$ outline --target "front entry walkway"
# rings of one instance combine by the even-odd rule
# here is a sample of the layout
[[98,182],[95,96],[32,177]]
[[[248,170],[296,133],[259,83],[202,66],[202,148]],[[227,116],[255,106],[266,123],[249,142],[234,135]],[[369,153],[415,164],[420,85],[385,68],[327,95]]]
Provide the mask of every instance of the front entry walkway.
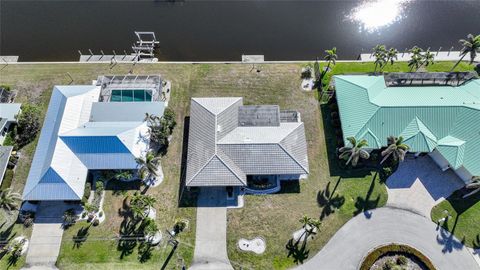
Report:
[[370,215],[359,214],[344,225],[315,256],[304,264],[296,269],[301,270],[330,270],[334,269],[351,270],[359,269],[362,259],[373,249],[381,245],[392,243],[406,244],[417,249],[429,258],[437,269],[469,269],[473,270],[480,269],[470,252],[463,246],[459,240],[424,217],[406,210],[385,207],[369,211]]
[[388,199],[387,206],[400,208],[416,212],[430,219],[430,213],[432,208],[450,195],[456,190],[462,188],[465,184],[452,170],[442,171],[428,155],[414,159],[406,159],[400,165],[397,171],[388,178],[387,183]]
[[63,230],[62,224],[63,222],[62,216],[65,211],[70,208],[75,208],[75,205],[71,205],[56,201],[54,202],[41,202],[38,208],[36,215],[31,238],[27,253],[25,269],[33,270],[33,269],[37,270],[57,269],[55,265],[60,249],[62,240]]
[[225,188],[202,188],[197,203],[196,238],[193,263],[190,270],[208,270],[213,269],[218,270],[233,270],[228,259],[226,241],[227,215],[227,194]]

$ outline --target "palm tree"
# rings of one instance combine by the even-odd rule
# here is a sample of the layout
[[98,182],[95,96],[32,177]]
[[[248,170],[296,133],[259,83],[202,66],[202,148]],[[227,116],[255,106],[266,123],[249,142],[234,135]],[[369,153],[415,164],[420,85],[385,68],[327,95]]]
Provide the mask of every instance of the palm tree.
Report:
[[141,179],[145,181],[146,180],[151,176],[158,176],[158,168],[160,164],[160,157],[156,157],[152,152],[148,152],[145,158],[136,158],[137,163],[139,167],[138,171]]
[[382,68],[386,63],[387,61],[387,51],[385,45],[377,45],[372,49],[375,60],[375,67],[374,72],[375,74],[378,67]]
[[8,211],[10,211],[17,208],[19,203],[21,200],[21,195],[18,193],[14,192],[13,193],[11,188],[7,188],[7,189],[0,191],[0,208],[2,208]]
[[415,46],[408,51],[411,53],[411,58],[408,62],[408,66],[410,67],[410,72],[412,72],[415,67],[415,71],[422,65],[424,57],[422,56],[423,49],[420,48],[416,46]]
[[307,215],[303,215],[299,220],[299,221],[302,225],[302,228],[306,228],[311,222],[312,220],[313,219],[307,216]]
[[348,158],[346,162],[346,166],[347,165],[351,162],[352,166],[356,166],[357,165],[360,158],[367,159],[371,156],[370,155],[369,152],[364,149],[362,149],[363,147],[368,146],[368,142],[364,139],[360,141],[358,141],[353,137],[349,137],[346,139],[350,142],[351,146],[352,147],[342,147],[338,150],[341,154],[339,156],[340,159],[344,159]]
[[[390,62],[391,65],[395,64],[394,63],[398,58],[398,50],[394,48],[390,48],[386,53],[386,63]],[[382,69],[383,71],[383,68]]]
[[460,39],[459,41],[462,45],[463,46],[460,52],[461,57],[452,68],[451,70],[452,72],[468,53],[470,56],[470,64],[474,63],[475,58],[480,51],[480,35],[474,36],[472,34],[468,34],[466,39]]
[[69,209],[65,211],[63,215],[63,219],[64,223],[67,227],[73,224],[77,221],[77,215],[75,213],[74,209]]
[[325,50],[326,55],[325,55],[324,59],[329,62],[324,72],[322,72],[322,78],[325,74],[325,73],[329,71],[330,70],[330,66],[331,64],[335,65],[338,57],[336,53],[337,53],[337,51],[336,47],[334,47],[330,50]]
[[150,218],[146,218],[143,222],[144,223],[143,234],[147,236],[152,236],[156,234],[159,230],[158,226],[154,220]]
[[480,191],[480,176],[474,176],[470,182],[465,187],[468,189],[472,189],[474,190],[464,195],[463,196],[464,199]]
[[434,63],[434,61],[435,55],[427,49],[424,54],[423,56],[423,60],[422,65],[425,66],[433,65]]
[[123,179],[127,180],[131,178],[132,178],[132,172],[129,170],[125,170],[121,171],[117,171],[115,175],[114,176],[115,179],[119,180]]
[[99,207],[95,205],[90,203],[86,203],[84,206],[84,210],[89,214],[91,214],[97,212],[99,209]]
[[137,217],[145,218],[146,214],[146,210],[150,210],[155,205],[156,201],[155,197],[149,195],[145,195],[138,192],[135,192],[131,199],[130,200],[130,207],[134,216]]
[[393,157],[394,161],[403,161],[408,150],[409,150],[409,146],[403,143],[403,139],[404,140],[402,136],[398,137],[398,138],[394,136],[389,136],[387,139],[388,143],[388,147],[383,151],[382,150],[381,155],[384,157],[380,163],[381,164],[382,164],[391,156]]
[[303,236],[306,242],[307,238],[308,240],[309,235],[315,232],[315,230],[318,230],[321,224],[321,223],[319,220],[310,218],[306,215],[303,215],[302,218],[299,219],[299,221],[302,225],[302,227],[304,230],[303,234],[300,236],[299,240],[302,239]]

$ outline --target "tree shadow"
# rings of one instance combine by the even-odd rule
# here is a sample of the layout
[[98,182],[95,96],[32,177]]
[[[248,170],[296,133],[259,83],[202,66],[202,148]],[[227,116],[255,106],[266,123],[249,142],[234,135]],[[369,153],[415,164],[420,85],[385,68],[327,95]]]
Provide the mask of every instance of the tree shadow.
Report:
[[144,263],[151,259],[152,255],[153,247],[147,242],[145,241],[141,243],[138,248],[138,259],[140,263]]
[[91,222],[88,226],[84,227],[83,227],[78,230],[76,235],[72,237],[74,243],[72,248],[80,248],[87,239],[89,235],[89,230],[91,226]]
[[328,182],[324,190],[318,192],[317,195],[317,202],[320,207],[323,207],[320,217],[320,220],[322,220],[326,217],[333,213],[338,209],[345,203],[345,199],[344,196],[341,196],[335,193],[339,184],[341,180],[341,177],[339,177],[332,191],[330,191],[330,183],[332,182]]
[[[11,240],[15,238],[17,234],[16,232],[14,233],[12,233],[15,224],[13,223],[5,229],[0,232],[0,259],[1,259],[7,254],[7,250],[5,248]],[[1,229],[5,226],[6,222],[6,221],[0,225],[0,229]]]
[[281,185],[280,191],[275,194],[283,194],[296,193],[300,193],[300,185],[299,180],[292,180],[288,181],[280,181],[280,187]]
[[186,116],[184,119],[183,133],[182,144],[181,165],[180,174],[180,183],[178,193],[179,194],[178,199],[178,207],[197,207],[197,199],[199,192],[199,188],[186,188],[186,173],[188,146],[188,142],[190,121],[190,117]]
[[127,202],[127,198],[125,198],[122,204],[122,208],[118,212],[119,216],[124,217],[121,223],[119,232],[120,238],[117,245],[117,250],[121,252],[120,259],[122,259],[126,256],[131,255],[137,245],[138,228],[139,220],[134,219],[133,215],[131,211],[130,207]]
[[120,259],[124,259],[123,258],[132,254],[134,250],[137,245],[137,241],[132,239],[127,239],[121,238],[118,243],[117,248],[117,250],[121,252],[120,257]]
[[442,250],[443,253],[450,253],[454,250],[460,250],[464,248],[465,238],[465,237],[460,241],[459,241],[454,237],[454,233],[458,222],[459,215],[457,215],[455,219],[454,224],[450,232],[448,225],[448,217],[445,221],[443,227],[439,232],[437,236],[437,243],[444,246]]
[[362,168],[360,165],[355,168],[346,166],[342,161],[338,159],[338,155],[337,150],[340,146],[337,141],[339,136],[336,134],[336,130],[341,131],[341,127],[333,127],[332,122],[331,115],[332,111],[328,104],[321,104],[320,107],[322,116],[322,120],[326,146],[328,164],[329,168],[330,176],[339,176],[343,178],[362,178],[371,173],[369,168]]
[[12,266],[16,266],[16,265],[18,261],[21,256],[18,256],[14,254],[11,254],[8,258],[8,267],[7,269],[11,267]]
[[375,199],[371,199],[371,196],[373,192],[375,186],[375,182],[378,175],[376,172],[373,178],[372,176],[372,180],[369,188],[365,197],[365,198],[359,196],[356,198],[355,207],[356,209],[353,214],[355,216],[363,212],[366,218],[370,219],[372,214],[370,210],[375,208],[377,207],[380,200],[380,195],[378,195]]
[[308,258],[309,254],[309,250],[307,248],[306,250],[306,245],[307,241],[306,240],[301,243],[303,244],[299,244],[299,240],[294,242],[294,238],[290,239],[286,245],[286,249],[288,250],[288,254],[287,256],[288,258],[292,257],[295,264],[303,264],[304,260]]

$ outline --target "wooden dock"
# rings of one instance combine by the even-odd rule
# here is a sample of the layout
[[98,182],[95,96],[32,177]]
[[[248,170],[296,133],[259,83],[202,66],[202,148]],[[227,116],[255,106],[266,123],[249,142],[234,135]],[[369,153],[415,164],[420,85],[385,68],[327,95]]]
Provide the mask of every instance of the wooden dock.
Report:
[[[434,60],[437,61],[457,61],[461,58],[460,53],[460,51],[436,51],[438,52],[431,51],[434,55]],[[399,52],[397,55],[398,59],[395,61],[402,62],[408,62],[411,58],[411,53],[405,52]],[[360,54],[359,60],[366,62],[373,62],[375,61],[375,57],[370,53],[362,53],[364,54]],[[470,60],[469,55],[466,55],[463,60]],[[475,59],[476,61],[480,61],[480,57],[478,54]]]
[[133,62],[137,60],[137,56],[135,55],[80,55],[79,62],[113,62],[111,63],[118,62]]

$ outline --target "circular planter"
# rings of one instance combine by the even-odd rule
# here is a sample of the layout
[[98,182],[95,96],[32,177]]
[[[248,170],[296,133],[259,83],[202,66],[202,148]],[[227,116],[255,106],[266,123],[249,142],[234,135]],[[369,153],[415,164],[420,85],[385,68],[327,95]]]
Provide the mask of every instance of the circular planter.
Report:
[[380,259],[385,256],[392,255],[402,255],[406,256],[410,258],[414,258],[416,262],[420,263],[424,268],[421,269],[436,270],[436,269],[430,259],[416,249],[407,245],[394,243],[392,243],[376,247],[372,250],[363,258],[361,263],[358,269],[363,270],[370,270],[375,263]]
[[162,234],[159,230],[155,235],[147,235],[145,236],[145,240],[151,244],[149,245],[158,245],[162,239]]

